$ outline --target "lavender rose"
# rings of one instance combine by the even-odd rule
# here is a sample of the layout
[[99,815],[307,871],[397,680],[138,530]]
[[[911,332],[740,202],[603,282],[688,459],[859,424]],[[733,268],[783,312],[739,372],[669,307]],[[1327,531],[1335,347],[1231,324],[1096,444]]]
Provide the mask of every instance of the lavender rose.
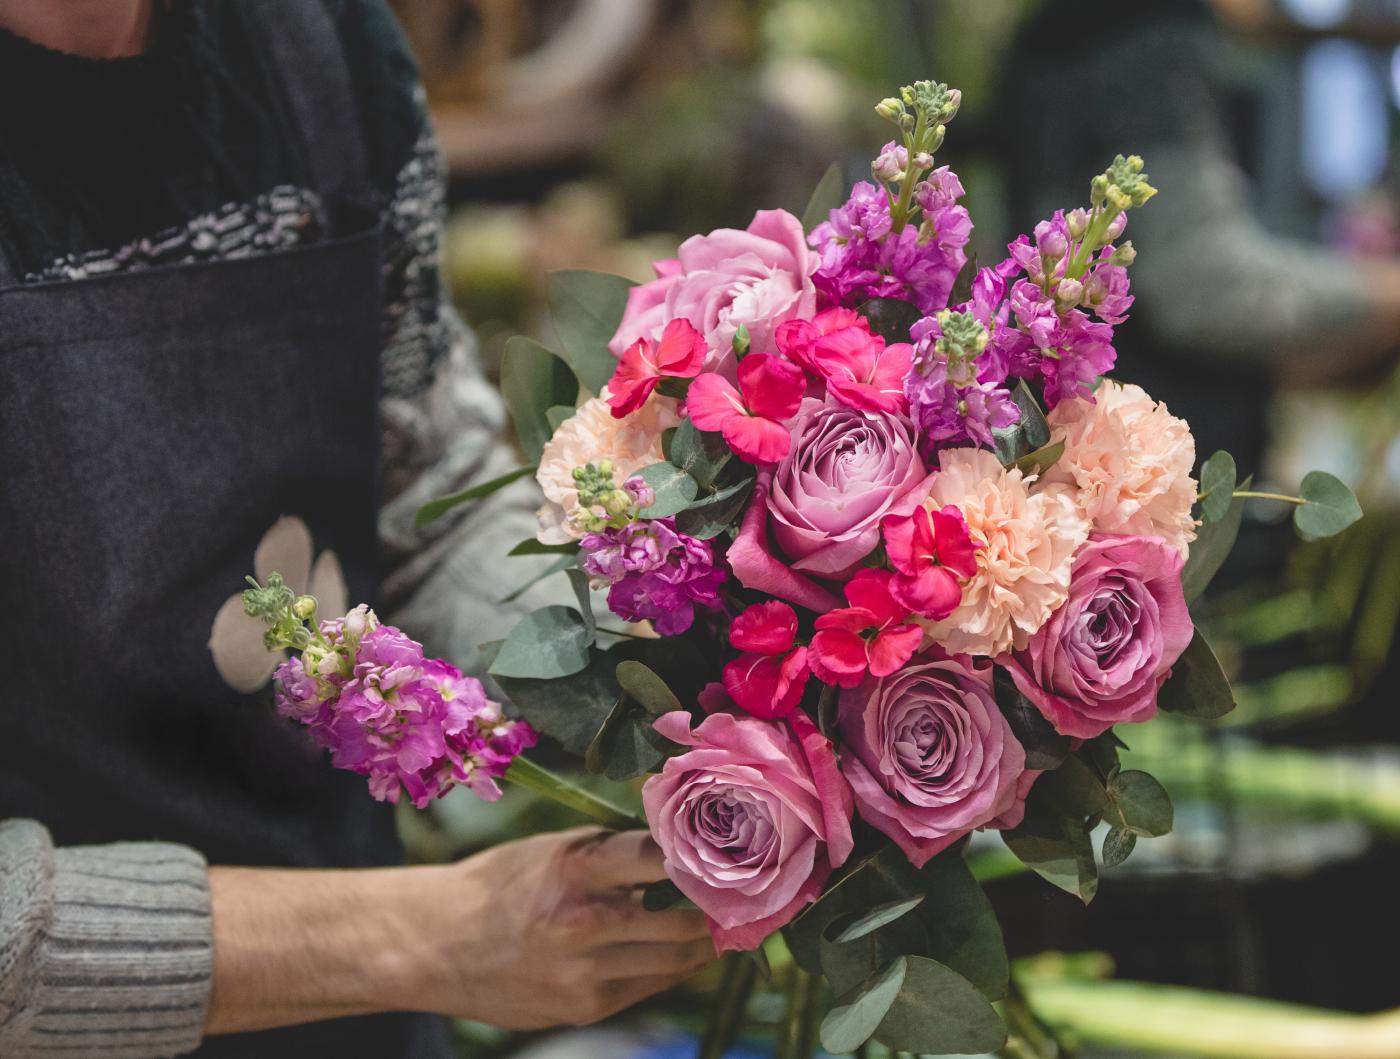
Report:
[[788,721],[770,721],[727,713],[711,714],[692,730],[690,714],[679,711],[658,717],[654,727],[663,736],[692,749],[666,761],[662,773],[647,780],[642,798],[653,835],[664,854],[668,877],[707,915],[717,950],[752,949],[819,895],[832,870],[842,864],[852,851],[851,793],[838,768],[830,743],[804,713],[794,713]]
[[[811,608],[819,595],[794,589],[793,584],[811,584],[809,578],[841,578],[879,545],[881,520],[888,515],[907,515],[926,497],[933,479],[918,456],[915,430],[907,418],[895,413],[856,411],[828,397],[824,400],[805,398],[792,425],[793,445],[788,455],[760,479],[766,496],[767,518],[747,518],[729,554],[731,566],[743,585]],[[750,508],[759,506],[760,491]]]
[[1145,721],[1155,715],[1157,694],[1172,666],[1193,638],[1193,628],[1179,579],[1183,561],[1177,550],[1157,537],[1105,536],[1091,538],[1074,559],[1067,599],[1031,639],[1026,649],[1004,661],[1021,692],[1035,704],[1059,733],[1081,738],[1092,738],[1118,723]]
[[1010,827],[1020,823],[1026,790],[1025,754],[995,702],[989,676],[975,671],[959,660],[922,658],[887,678],[868,679],[859,687],[841,693],[837,721],[844,738],[840,767],[852,786],[859,816],[894,840],[917,868],[969,832],[983,826]]

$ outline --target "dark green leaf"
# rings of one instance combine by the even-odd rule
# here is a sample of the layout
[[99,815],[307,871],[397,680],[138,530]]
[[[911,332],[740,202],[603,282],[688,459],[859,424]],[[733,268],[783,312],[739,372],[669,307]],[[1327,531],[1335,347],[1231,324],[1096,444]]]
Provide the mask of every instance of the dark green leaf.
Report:
[[1041,771],[1055,768],[1069,755],[1070,739],[1057,733],[1031,701],[1021,694],[1009,672],[999,667],[995,670],[994,683],[996,699],[1017,740],[1026,751],[1026,768]]
[[546,419],[552,431],[557,431],[564,422],[573,417],[577,410],[573,405],[562,404],[553,406],[546,410]]
[[637,777],[651,771],[665,756],[651,736],[648,722],[642,720],[638,706],[624,692],[619,698],[585,752],[584,759],[585,766],[590,772],[601,773],[612,779],[621,781]]
[[1033,788],[1037,800],[1068,816],[1081,820],[1105,810],[1109,802],[1108,794],[1103,783],[1090,766],[1076,754],[1070,754],[1059,767],[1042,775]]
[[1102,853],[1104,866],[1108,868],[1117,867],[1127,860],[1135,847],[1138,836],[1132,831],[1118,827],[1113,827],[1106,834],[1103,843]]
[[1098,778],[1106,784],[1116,775],[1120,767],[1118,750],[1124,746],[1111,729],[1099,736],[1085,742],[1079,750],[1078,755],[1091,767]]
[[589,647],[592,637],[585,621],[579,612],[569,607],[556,605],[539,609],[521,619],[506,638],[490,670],[493,675],[498,676],[549,680],[578,673],[588,666],[590,658]]
[[1119,773],[1110,784],[1109,792],[1112,803],[1105,816],[1114,827],[1125,828],[1149,837],[1158,837],[1171,832],[1173,824],[1173,807],[1169,794],[1155,778],[1144,771],[1130,770]]
[[659,675],[643,663],[633,660],[625,660],[618,663],[615,672],[618,683],[628,695],[652,715],[656,716],[684,708],[672,690]]
[[1207,523],[1219,522],[1228,513],[1237,481],[1237,472],[1235,460],[1229,453],[1222,450],[1216,452],[1202,465],[1200,477],[1199,492],[1201,498],[1202,519]]
[[820,1037],[823,1047],[830,1052],[839,1054],[852,1053],[873,1036],[889,1012],[903,985],[908,967],[908,958],[901,956],[892,961],[879,972],[839,998],[820,1025]]
[[702,432],[687,418],[676,429],[667,449],[667,458],[676,466],[687,473],[701,488],[709,488],[732,457],[731,451],[720,433]]
[[1221,717],[1232,711],[1236,704],[1232,689],[1217,658],[1198,627],[1191,642],[1172,667],[1170,676],[1158,693],[1158,705],[1162,710],[1187,716],[1208,719]]
[[698,539],[707,540],[719,535],[731,526],[742,514],[754,485],[754,478],[746,479],[699,500],[676,516],[676,528],[680,532]]
[[1041,477],[1060,459],[1064,452],[1065,446],[1063,442],[1056,442],[1037,449],[1019,458],[1012,465],[1028,477],[1032,476]]
[[415,516],[415,525],[422,526],[434,520],[453,508],[463,503],[481,499],[494,493],[518,480],[534,473],[537,468],[532,466],[519,468],[498,477],[451,495],[432,500],[420,507]]
[[573,556],[577,555],[578,547],[577,542],[571,542],[559,544],[545,544],[533,538],[529,538],[518,543],[508,552],[508,556],[522,556],[556,554]]
[[764,982],[770,981],[772,977],[772,970],[764,947],[760,944],[757,948],[745,951],[743,955],[755,965],[759,979]]
[[562,347],[580,382],[591,394],[598,394],[614,374],[617,362],[608,348],[624,314],[630,289],[636,284],[626,278],[606,273],[581,270],[562,270],[551,273],[548,292],[554,326]]
[[574,566],[576,562],[576,556],[572,553],[559,556],[546,568],[506,596],[499,600],[497,604],[507,604],[515,601],[540,582],[551,576]]
[[689,378],[669,377],[663,377],[657,385],[656,392],[664,396],[682,400],[687,396],[690,385],[693,380]]
[[956,278],[947,303],[951,306],[959,305],[970,300],[972,296],[973,286],[978,270],[978,254],[974,251],[966,259]]
[[554,406],[572,404],[577,395],[578,383],[568,364],[553,352],[530,339],[517,335],[506,342],[501,369],[501,391],[515,427],[522,450],[531,461],[538,461],[545,445],[553,434],[547,412]]
[[1007,994],[1009,965],[1001,927],[996,914],[982,887],[974,877],[959,847],[954,847],[933,858],[920,872],[920,882],[928,899],[914,913],[923,921],[927,934],[922,947],[908,951],[937,959],[969,980],[991,1000],[1000,1000]]
[[910,302],[894,299],[879,298],[870,300],[860,305],[858,311],[867,318],[872,332],[881,336],[889,343],[909,343],[911,327],[924,315]]
[[875,1039],[893,1050],[924,1055],[983,1054],[994,1052],[1006,1042],[1007,1032],[1000,1017],[985,996],[963,977],[937,961],[917,956],[909,956],[899,991],[874,1034]]
[[670,462],[660,462],[642,469],[639,474],[655,492],[655,501],[641,512],[643,517],[651,519],[669,517],[686,509],[697,496],[698,488],[694,479]]
[[846,197],[846,189],[839,165],[833,163],[825,172],[814,190],[800,220],[804,231],[810,233],[814,228],[828,219],[830,211],[842,205]]
[[1023,379],[1012,390],[1012,395],[1020,411],[1020,419],[1016,425],[992,430],[996,453],[1003,465],[1009,466],[1022,457],[1049,444],[1052,438],[1043,411]]
[[684,895],[670,879],[664,879],[647,886],[643,891],[642,900],[643,906],[646,911],[653,912],[662,911],[673,907],[687,900]]
[[[826,890],[817,901],[810,905],[783,930],[794,960],[811,973],[825,972],[838,993],[852,984],[831,973],[822,960],[823,935],[827,927],[838,917],[861,914],[875,905],[903,899],[923,891],[917,874],[898,847],[886,846],[876,854],[848,867],[846,873]],[[874,935],[877,945],[887,942],[886,932],[881,930]],[[861,977],[875,970],[877,966],[865,966]],[[901,949],[889,954],[898,955]]]
[[1080,820],[1069,816],[1035,799],[1036,788],[1045,780],[1043,776],[1032,790],[1032,798],[1028,800],[1025,819],[1019,827],[1001,833],[1005,843],[1022,862],[1055,886],[1077,896],[1087,904],[1092,900],[1097,888],[1097,869],[1089,834]]
[[839,692],[835,686],[823,684],[818,698],[816,714],[821,732],[830,738],[836,730],[839,699]]
[[[1182,586],[1186,601],[1190,603],[1200,596],[1227,558],[1237,538],[1246,500],[1234,496],[1226,513],[1218,520],[1198,527],[1196,539],[1190,544],[1188,557],[1182,571]],[[1253,479],[1246,478],[1240,488],[1247,488]]]
[[864,937],[872,932],[905,916],[924,901],[925,895],[921,893],[910,897],[882,904],[854,917],[842,917],[828,926],[825,933],[834,942],[840,944],[848,943]]
[[1295,508],[1293,519],[1296,532],[1302,540],[1311,541],[1327,538],[1344,530],[1362,517],[1362,510],[1352,490],[1335,476],[1323,471],[1311,471],[1302,479],[1299,494],[1305,502]]
[[571,567],[566,572],[577,601],[579,605],[579,611],[584,620],[587,630],[590,644],[594,642],[596,635],[596,621],[592,608],[592,602],[588,575],[576,567]]

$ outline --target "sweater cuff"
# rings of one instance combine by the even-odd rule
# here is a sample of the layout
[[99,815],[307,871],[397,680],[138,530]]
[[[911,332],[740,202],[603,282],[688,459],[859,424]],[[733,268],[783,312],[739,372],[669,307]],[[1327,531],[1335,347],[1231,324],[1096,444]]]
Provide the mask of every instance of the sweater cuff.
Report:
[[35,1055],[100,1054],[111,1059],[147,1059],[179,1055],[195,1049],[202,1038],[212,979],[211,915],[204,858],[187,847],[160,843],[128,843],[93,847],[58,848],[53,851],[52,907],[39,969],[41,976],[27,1037]]

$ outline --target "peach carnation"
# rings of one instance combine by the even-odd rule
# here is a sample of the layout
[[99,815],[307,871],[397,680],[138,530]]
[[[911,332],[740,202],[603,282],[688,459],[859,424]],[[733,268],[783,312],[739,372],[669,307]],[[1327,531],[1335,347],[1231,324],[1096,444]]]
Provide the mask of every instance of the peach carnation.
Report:
[[923,623],[930,638],[952,652],[996,657],[1014,649],[1021,649],[1067,597],[1073,555],[1088,536],[1088,524],[1075,507],[1069,490],[1057,486],[1032,493],[1021,470],[1003,468],[994,454],[984,450],[963,448],[944,450],[927,504],[935,510],[949,504],[956,505],[963,513],[976,546],[976,574],[964,585],[961,603],[945,620]]
[[1158,537],[1184,557],[1197,532],[1190,512],[1198,491],[1191,474],[1195,459],[1195,444],[1186,422],[1172,415],[1138,386],[1105,380],[1096,392],[1095,403],[1075,398],[1061,402],[1047,415],[1054,439],[1065,441],[1065,452],[1046,476],[1046,483],[1063,483],[1072,489],[1076,504],[1098,533]]
[[538,513],[539,526],[538,539],[545,544],[561,544],[584,535],[570,521],[579,504],[573,474],[575,467],[610,459],[614,467],[614,478],[619,484],[640,469],[663,460],[662,433],[680,423],[676,400],[657,395],[634,412],[621,419],[615,419],[605,399],[595,397],[585,402],[572,417],[561,424],[544,448],[536,478],[547,500]]

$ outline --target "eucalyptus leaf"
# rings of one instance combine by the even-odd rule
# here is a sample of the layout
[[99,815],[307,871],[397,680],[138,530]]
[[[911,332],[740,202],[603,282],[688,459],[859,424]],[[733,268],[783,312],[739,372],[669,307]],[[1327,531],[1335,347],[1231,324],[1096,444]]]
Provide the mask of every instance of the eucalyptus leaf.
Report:
[[1021,471],[1024,476],[1042,477],[1062,456],[1065,450],[1065,445],[1062,441],[1046,445],[1018,458],[1012,466]]
[[1311,471],[1302,479],[1299,495],[1305,502],[1295,508],[1293,516],[1294,528],[1303,541],[1314,541],[1335,535],[1362,518],[1362,510],[1352,490],[1337,477],[1323,471]]
[[507,554],[511,556],[549,555],[550,554],[576,556],[578,551],[578,544],[574,542],[558,544],[545,544],[534,538],[528,538],[516,544]]
[[584,620],[588,635],[588,641],[591,645],[596,639],[596,621],[592,608],[592,603],[589,580],[588,576],[580,569],[575,566],[567,569],[566,573],[578,603],[580,614]]
[[1220,718],[1232,711],[1236,704],[1232,689],[1217,658],[1198,627],[1188,647],[1172,666],[1171,674],[1158,693],[1158,705],[1163,711],[1204,719]]
[[676,516],[676,527],[679,532],[698,539],[707,540],[719,535],[731,526],[742,514],[754,486],[754,478],[746,478],[711,495],[700,499]]
[[[1189,553],[1181,574],[1184,597],[1189,604],[1200,596],[1228,557],[1238,536],[1246,500],[1237,496],[1232,499],[1226,512],[1218,521],[1206,523],[1198,527],[1196,539],[1189,544]],[[1241,484],[1240,488],[1248,488],[1253,478],[1246,478]]]
[[1144,771],[1131,770],[1118,773],[1109,785],[1110,805],[1105,817],[1116,827],[1124,828],[1149,837],[1159,837],[1169,833],[1173,826],[1173,807],[1168,791],[1153,777]]
[[1028,800],[1025,818],[1019,827],[1001,832],[1004,843],[1023,863],[1053,885],[1089,903],[1097,891],[1097,869],[1089,833],[1078,819],[1067,816],[1035,799],[1036,789],[1032,787],[1032,798]]
[[589,647],[592,637],[587,624],[579,612],[570,607],[555,605],[533,611],[520,620],[505,639],[490,669],[495,676],[550,680],[579,673],[589,665],[590,657]]
[[1117,867],[1127,860],[1134,849],[1137,841],[1137,836],[1133,831],[1119,827],[1113,827],[1106,834],[1103,842],[1102,853],[1104,866],[1108,868]]
[[830,1052],[840,1054],[853,1052],[874,1035],[891,1009],[903,985],[908,968],[908,958],[901,956],[892,961],[879,972],[853,990],[840,997],[821,1023],[820,1036],[822,1046]]
[[1020,458],[1049,444],[1051,440],[1051,434],[1043,410],[1023,379],[1010,392],[1021,414],[1016,425],[992,430],[996,454],[1004,466],[1011,466]]
[[825,932],[832,941],[840,944],[855,941],[888,924],[900,919],[917,907],[925,900],[925,894],[920,894],[879,905],[861,914],[836,920],[828,926]]
[[639,474],[655,493],[655,501],[640,512],[644,517],[650,519],[670,517],[686,509],[698,495],[698,486],[694,479],[684,471],[669,462],[659,462],[642,469]]
[[546,410],[546,419],[552,431],[557,432],[560,426],[575,415],[577,410],[574,406],[566,404],[554,405]]
[[518,480],[534,473],[537,469],[534,465],[515,469],[500,476],[457,493],[429,501],[419,508],[415,516],[415,525],[420,526],[426,525],[461,504],[487,497]]
[[998,1050],[1007,1041],[1007,1031],[1000,1017],[985,996],[962,976],[935,960],[910,955],[897,995],[874,1033],[875,1039],[893,1050],[923,1055],[986,1054]]
[[496,602],[501,605],[511,603],[518,599],[540,582],[562,571],[575,566],[577,557],[571,553],[557,556],[552,563],[533,577],[504,597]]
[[859,306],[858,310],[868,321],[872,332],[881,336],[888,343],[909,343],[911,327],[922,318],[923,314],[917,307],[906,301],[896,299],[879,298],[869,300]]
[[560,342],[580,383],[592,394],[597,395],[611,378],[618,362],[607,347],[616,332],[626,309],[629,292],[637,284],[623,277],[607,273],[583,270],[561,270],[551,273],[548,294],[553,323]]
[[648,712],[655,716],[683,709],[681,702],[667,684],[657,673],[641,662],[629,659],[618,663],[615,672],[618,683],[627,694]]
[[1037,780],[1033,789],[1038,801],[1050,805],[1063,814],[1081,820],[1104,811],[1109,806],[1109,796],[1104,784],[1094,770],[1078,754],[1070,754],[1057,769],[1045,773]]
[[666,452],[668,460],[689,475],[702,489],[711,487],[720,473],[732,458],[731,450],[720,433],[700,431],[691,420],[685,419],[675,431]]
[[1199,490],[1203,522],[1208,523],[1218,522],[1228,513],[1237,481],[1237,470],[1235,460],[1227,451],[1216,451],[1201,467]]
[[548,410],[553,407],[572,403],[577,395],[578,383],[568,364],[552,351],[526,337],[517,335],[507,340],[502,360],[500,389],[514,424],[520,445],[529,460],[537,462],[553,431],[548,418]]
[[831,211],[842,205],[846,198],[846,189],[840,166],[834,163],[829,166],[816,186],[801,217],[802,229],[809,234],[815,227],[827,220]]
[[996,700],[1012,729],[1013,733],[1026,752],[1026,768],[1041,771],[1056,768],[1068,756],[1071,743],[1068,737],[1060,735],[1038,709],[1018,689],[1011,674],[999,666],[994,673],[994,687]]
[[923,922],[926,932],[922,947],[909,951],[937,959],[970,981],[992,1001],[1006,997],[1009,980],[1009,963],[1000,922],[987,895],[972,873],[961,848],[955,846],[936,856],[920,870],[920,882],[927,899],[914,913]]

